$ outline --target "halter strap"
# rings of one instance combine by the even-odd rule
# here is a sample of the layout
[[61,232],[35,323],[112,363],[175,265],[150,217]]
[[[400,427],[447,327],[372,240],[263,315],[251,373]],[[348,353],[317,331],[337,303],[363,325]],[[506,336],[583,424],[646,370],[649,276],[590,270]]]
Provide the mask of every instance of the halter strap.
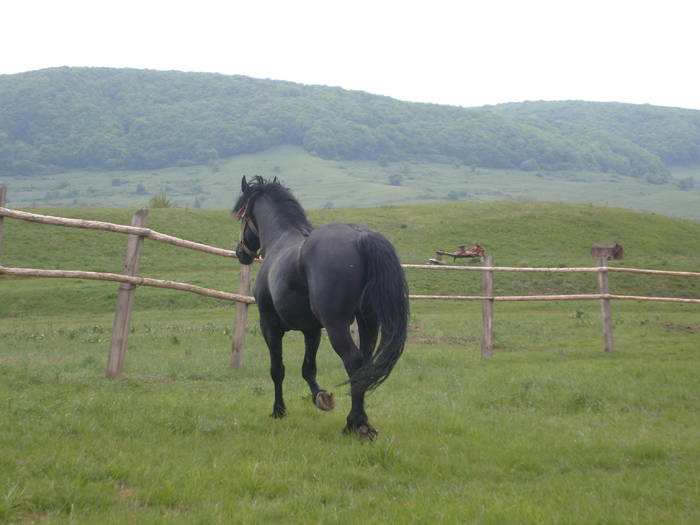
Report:
[[259,236],[259,232],[250,218],[247,213],[248,203],[239,210],[236,215],[239,221],[243,221],[248,228],[257,236]]
[[239,243],[239,245],[246,254],[247,254],[254,259],[258,257],[258,253],[252,250],[247,246],[243,240]]
[[246,245],[244,232],[246,227],[259,238],[259,233],[254,223],[247,214],[247,204],[243,207],[242,207],[236,215],[239,220],[243,223],[239,238],[240,240],[239,244],[245,253],[254,259],[258,257],[257,252],[252,250]]
[[255,235],[259,237],[259,233],[255,225],[251,219],[247,216],[244,216],[243,220],[244,220],[245,224]]

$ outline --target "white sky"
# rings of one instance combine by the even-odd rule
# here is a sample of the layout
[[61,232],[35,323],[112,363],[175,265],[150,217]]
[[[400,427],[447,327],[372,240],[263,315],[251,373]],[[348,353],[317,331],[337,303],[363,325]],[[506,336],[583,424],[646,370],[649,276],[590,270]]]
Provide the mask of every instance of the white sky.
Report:
[[4,0],[0,6],[0,75],[65,65],[215,72],[355,89],[411,101],[468,106],[528,100],[579,100],[642,103],[700,109],[700,43],[695,0],[460,0],[402,1],[384,0],[227,0]]

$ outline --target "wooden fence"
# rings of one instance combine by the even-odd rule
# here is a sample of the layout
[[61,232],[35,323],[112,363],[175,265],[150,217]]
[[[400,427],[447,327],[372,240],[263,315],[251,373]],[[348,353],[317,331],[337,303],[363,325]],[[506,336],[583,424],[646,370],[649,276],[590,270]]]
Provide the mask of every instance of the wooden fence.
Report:
[[232,350],[231,366],[239,367],[242,363],[245,329],[248,305],[255,302],[254,298],[249,296],[250,276],[250,267],[241,267],[241,275],[240,294],[211,289],[187,283],[149,278],[138,276],[138,267],[144,239],[148,239],[210,254],[232,258],[236,258],[236,252],[182,239],[157,232],[146,227],[148,210],[139,210],[133,215],[130,227],[99,221],[66,218],[36,214],[4,208],[5,191],[3,187],[0,196],[0,253],[2,253],[3,218],[8,217],[27,221],[60,226],[91,229],[127,234],[127,243],[122,274],[68,270],[52,270],[0,267],[0,274],[50,278],[66,278],[111,281],[120,282],[106,375],[109,378],[117,378],[122,375],[127,346],[130,322],[136,286],[149,286],[190,292],[209,297],[236,302],[237,307]]
[[[119,225],[110,223],[41,215],[5,208],[5,189],[0,187],[0,253],[2,255],[3,217],[54,225],[102,230],[128,235],[123,274],[94,272],[0,267],[0,274],[39,277],[84,279],[114,281],[120,283],[107,370],[107,378],[121,377],[125,357],[134,292],[136,286],[148,286],[186,291],[209,297],[237,302],[230,365],[236,369],[243,363],[247,307],[256,301],[250,296],[251,266],[240,266],[240,277],[238,293],[227,292],[174,281],[153,279],[138,276],[138,266],[144,238],[219,256],[236,258],[235,251],[210,246],[159,233],[146,227],[147,209],[134,213],[131,226]],[[605,259],[600,259],[597,267],[553,268],[496,267],[491,257],[487,257],[482,266],[456,266],[403,264],[403,268],[436,271],[482,271],[482,294],[475,296],[410,295],[410,300],[482,301],[482,331],[481,356],[489,360],[493,353],[494,302],[600,300],[605,352],[614,351],[610,301],[617,300],[652,301],[700,304],[700,299],[637,296],[612,294],[609,290],[608,277],[609,272],[690,277],[700,277],[700,272],[669,271],[614,267],[608,267]],[[493,296],[494,276],[495,272],[582,273],[596,273],[598,277],[598,293],[590,294],[516,296]]]
[[[688,277],[700,277],[698,272],[656,270],[619,267],[608,267],[606,258],[599,259],[597,267],[550,268],[532,267],[501,267],[493,266],[493,258],[487,257],[483,266],[441,266],[404,264],[404,268],[456,271],[482,271],[482,295],[474,296],[448,296],[410,295],[412,300],[452,300],[483,301],[482,311],[483,325],[481,347],[482,358],[491,359],[493,351],[493,302],[546,301],[567,301],[600,300],[602,327],[605,351],[610,352],[614,350],[612,323],[611,300],[622,300],[668,302],[691,304],[700,304],[700,299],[688,298],[658,297],[612,294],[609,290],[608,273],[623,273]],[[494,272],[547,273],[596,273],[598,277],[598,293],[588,294],[511,296],[493,296],[493,276]]]

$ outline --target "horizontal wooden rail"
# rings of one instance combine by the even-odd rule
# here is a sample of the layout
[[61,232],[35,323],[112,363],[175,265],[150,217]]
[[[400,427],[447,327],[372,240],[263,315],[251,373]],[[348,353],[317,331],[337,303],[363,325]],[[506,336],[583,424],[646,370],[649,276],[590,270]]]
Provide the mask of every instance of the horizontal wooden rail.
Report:
[[536,267],[516,267],[494,266],[464,266],[442,265],[403,264],[402,267],[406,269],[452,270],[473,271],[481,271],[537,273],[593,273],[610,272],[672,276],[693,277],[700,277],[700,272],[674,271],[642,269],[619,267],[576,267],[558,268]]
[[99,221],[67,218],[36,214],[0,207],[0,216],[4,216],[17,219],[51,225],[108,231],[125,234],[132,234],[153,240],[206,253],[228,257],[237,258],[235,250],[229,250],[191,241],[160,233],[149,228],[144,228],[121,225]]
[[598,270],[599,272],[606,271],[611,272],[639,274],[672,276],[693,277],[700,277],[700,272],[674,271],[643,269],[619,267],[607,267],[606,270]]
[[611,294],[607,294],[610,299],[623,300],[651,301],[662,302],[672,302],[681,303],[696,304],[700,304],[700,299],[686,298],[676,298],[654,297],[646,297],[625,295]]
[[598,300],[605,299],[668,302],[673,302],[695,304],[700,304],[700,299],[684,298],[651,297],[643,296],[620,295],[607,293],[609,294],[587,294],[553,295],[517,296],[495,296],[491,297],[479,296],[459,296],[429,295],[409,295],[410,300],[436,300],[459,301],[474,301],[493,300],[499,302],[549,301],[567,301]]
[[[173,289],[190,292],[209,297],[250,304],[255,304],[254,297],[210,289],[186,283],[119,274],[98,272],[62,270],[50,270],[0,267],[0,274],[20,276],[51,278],[66,278],[122,282],[138,285]],[[570,301],[606,299],[686,303],[691,304],[700,304],[700,299],[636,296],[612,294],[574,294],[570,295],[500,296],[489,297],[479,296],[433,295],[410,295],[408,299],[415,300],[479,301],[492,300],[502,302],[543,301]]]
[[67,278],[92,280],[111,281],[147,286],[192,292],[203,296],[250,304],[256,303],[253,297],[215,290],[181,282],[110,273],[82,271],[58,270],[50,270],[0,267],[0,274],[49,278]]

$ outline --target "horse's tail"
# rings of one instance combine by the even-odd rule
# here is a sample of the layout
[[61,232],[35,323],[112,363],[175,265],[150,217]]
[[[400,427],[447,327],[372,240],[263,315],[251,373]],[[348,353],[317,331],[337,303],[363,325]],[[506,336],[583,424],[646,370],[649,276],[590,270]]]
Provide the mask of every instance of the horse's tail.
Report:
[[366,281],[360,300],[360,309],[376,317],[380,324],[380,341],[369,360],[352,376],[351,381],[363,390],[371,390],[386,380],[403,351],[406,341],[409,313],[408,288],[403,269],[392,244],[381,234],[374,232],[367,232],[358,239],[358,248],[365,262],[366,272]]

